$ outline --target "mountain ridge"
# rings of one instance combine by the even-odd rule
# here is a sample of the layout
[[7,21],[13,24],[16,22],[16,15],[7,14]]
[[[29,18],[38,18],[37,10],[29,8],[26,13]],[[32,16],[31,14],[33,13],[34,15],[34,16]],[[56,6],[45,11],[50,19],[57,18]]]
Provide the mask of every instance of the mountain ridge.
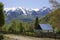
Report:
[[[6,10],[4,11],[6,16],[6,21],[9,21],[13,19],[23,19],[28,20],[29,19],[30,20],[29,18],[31,18],[31,20],[33,19],[37,16],[40,18],[48,14],[50,14],[48,13],[52,10],[49,8],[47,8],[45,7],[41,9],[29,9],[18,7],[20,8],[12,8],[8,9],[8,8],[3,10]],[[26,15],[26,19],[25,17]]]

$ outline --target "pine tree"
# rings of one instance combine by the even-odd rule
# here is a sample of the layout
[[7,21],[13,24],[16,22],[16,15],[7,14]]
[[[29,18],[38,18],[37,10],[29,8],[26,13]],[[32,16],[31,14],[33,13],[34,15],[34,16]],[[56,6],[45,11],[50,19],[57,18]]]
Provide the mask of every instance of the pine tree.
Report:
[[38,17],[36,17],[35,22],[35,29],[39,29],[39,21]]

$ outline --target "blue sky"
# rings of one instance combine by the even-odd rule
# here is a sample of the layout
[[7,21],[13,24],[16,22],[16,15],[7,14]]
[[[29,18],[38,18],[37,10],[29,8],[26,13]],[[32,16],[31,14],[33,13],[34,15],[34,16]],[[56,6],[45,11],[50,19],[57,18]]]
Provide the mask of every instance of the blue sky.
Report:
[[31,8],[38,8],[47,7],[51,7],[50,2],[49,4],[48,0],[0,0],[0,2],[3,2],[5,8],[18,7]]

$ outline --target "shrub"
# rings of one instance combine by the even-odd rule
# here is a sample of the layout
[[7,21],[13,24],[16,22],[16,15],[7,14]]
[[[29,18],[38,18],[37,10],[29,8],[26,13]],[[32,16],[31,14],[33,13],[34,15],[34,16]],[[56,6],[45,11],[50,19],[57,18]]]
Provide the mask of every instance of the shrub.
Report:
[[35,35],[34,34],[34,32],[26,32],[26,35],[31,36]]

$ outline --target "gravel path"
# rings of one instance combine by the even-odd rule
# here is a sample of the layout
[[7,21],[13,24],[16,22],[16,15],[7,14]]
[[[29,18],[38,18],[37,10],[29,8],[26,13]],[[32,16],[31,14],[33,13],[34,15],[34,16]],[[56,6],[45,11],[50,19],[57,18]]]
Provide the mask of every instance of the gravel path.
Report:
[[11,40],[58,40],[58,39],[46,38],[38,38],[34,37],[24,36],[12,35],[3,35],[9,38],[11,38]]

